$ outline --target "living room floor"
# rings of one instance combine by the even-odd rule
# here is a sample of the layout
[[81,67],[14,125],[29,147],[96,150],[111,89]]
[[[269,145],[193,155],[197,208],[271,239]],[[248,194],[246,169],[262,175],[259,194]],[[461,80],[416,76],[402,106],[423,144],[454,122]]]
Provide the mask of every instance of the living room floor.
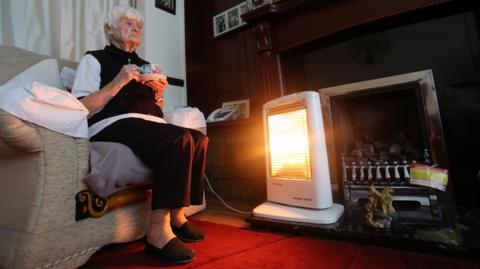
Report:
[[[212,197],[206,196],[206,209],[198,213],[191,216],[190,219],[192,219],[204,221],[221,224],[241,228],[245,228],[251,225],[244,220],[249,215],[245,214],[241,214],[229,209],[217,199]],[[246,212],[251,212],[257,205],[250,202],[235,202],[227,201],[228,204],[235,209]]]
[[[404,269],[423,268],[439,269],[444,268],[480,268],[480,263],[474,259],[458,259],[393,248],[386,248],[368,244],[321,238],[300,233],[278,233],[249,228],[251,224],[245,221],[248,215],[235,212],[227,208],[217,199],[207,195],[207,205],[206,209],[190,217],[190,220],[198,221],[196,225],[210,235],[209,240],[191,244],[198,253],[198,259],[192,263],[183,266],[179,265],[178,268],[191,268],[195,267],[207,269],[216,268],[347,268],[400,268]],[[107,246],[95,255],[81,269],[114,268],[155,268],[159,266],[171,266],[159,264],[157,260],[144,254],[144,247],[141,241],[124,244]],[[226,201],[230,206],[238,210],[248,212],[252,210],[258,205],[257,201]]]

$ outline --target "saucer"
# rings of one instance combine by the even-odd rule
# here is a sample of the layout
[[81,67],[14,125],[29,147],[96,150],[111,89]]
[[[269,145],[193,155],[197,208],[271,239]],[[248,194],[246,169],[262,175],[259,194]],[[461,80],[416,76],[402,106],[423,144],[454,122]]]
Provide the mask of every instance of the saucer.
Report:
[[159,80],[163,78],[164,79],[166,79],[166,76],[162,74],[156,73],[150,73],[148,74],[140,74],[139,78],[139,82],[144,82],[152,80]]

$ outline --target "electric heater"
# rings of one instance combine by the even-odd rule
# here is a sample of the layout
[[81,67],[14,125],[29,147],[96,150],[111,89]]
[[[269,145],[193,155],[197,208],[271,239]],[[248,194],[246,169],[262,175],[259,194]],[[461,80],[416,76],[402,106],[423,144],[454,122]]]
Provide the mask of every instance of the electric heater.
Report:
[[342,216],[344,209],[342,205],[333,203],[324,129],[318,92],[310,91],[305,91],[281,97],[268,102],[263,107],[263,117],[266,148],[267,172],[267,201],[254,209],[253,214],[258,217],[289,221],[325,224],[336,222]]

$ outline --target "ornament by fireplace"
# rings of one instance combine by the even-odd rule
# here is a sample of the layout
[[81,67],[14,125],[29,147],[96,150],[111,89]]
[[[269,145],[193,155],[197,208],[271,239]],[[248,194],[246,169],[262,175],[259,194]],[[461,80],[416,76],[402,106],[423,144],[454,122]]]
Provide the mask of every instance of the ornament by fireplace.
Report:
[[[431,70],[422,71],[326,88],[320,90],[325,126],[328,136],[328,150],[333,182],[338,183],[339,189],[343,188],[345,199],[357,200],[366,196],[370,185],[394,187],[397,199],[416,201],[422,205],[430,205],[432,198],[436,199],[431,190],[410,184],[410,164],[415,163],[437,164],[444,168],[449,168],[433,77]],[[448,195],[438,194],[444,196],[441,200],[448,200]]]

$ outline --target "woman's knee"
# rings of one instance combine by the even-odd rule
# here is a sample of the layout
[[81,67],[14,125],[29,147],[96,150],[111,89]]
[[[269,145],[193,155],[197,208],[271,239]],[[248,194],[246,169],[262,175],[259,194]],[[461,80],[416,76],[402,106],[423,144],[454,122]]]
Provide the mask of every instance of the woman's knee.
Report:
[[190,144],[194,145],[195,141],[189,130],[184,128],[179,133],[179,137],[184,145],[186,144]]
[[208,143],[209,139],[206,135],[199,131],[197,130],[191,129],[189,130],[194,141],[196,145],[205,145],[205,147]]

